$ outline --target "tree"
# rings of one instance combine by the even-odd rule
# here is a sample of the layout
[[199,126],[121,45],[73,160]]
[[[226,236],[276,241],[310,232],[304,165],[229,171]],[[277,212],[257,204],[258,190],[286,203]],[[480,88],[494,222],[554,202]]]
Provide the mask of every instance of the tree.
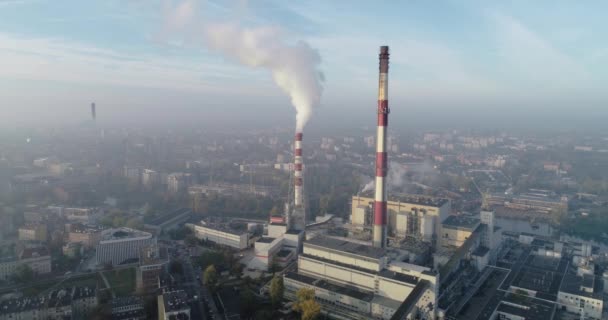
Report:
[[279,304],[283,298],[284,290],[284,288],[283,277],[279,275],[275,275],[271,281],[270,286],[270,296],[271,302],[274,308],[276,308]]
[[209,265],[205,270],[203,274],[203,282],[212,292],[215,291],[218,280],[217,270],[216,269],[214,265]]
[[173,274],[178,274],[182,275],[183,273],[183,267],[181,263],[177,261],[172,261],[169,266],[169,271]]
[[312,320],[316,319],[319,315],[321,309],[319,304],[315,300],[315,293],[314,289],[302,288],[296,292],[297,301],[294,305],[294,309],[302,314],[301,320]]
[[26,265],[27,264],[23,264],[16,267],[15,271],[12,276],[13,280],[20,283],[27,283],[33,280],[34,274],[34,273],[30,266]]
[[245,288],[241,291],[239,304],[240,302],[240,311],[243,317],[245,318],[249,318],[253,315],[255,311],[257,306],[256,305],[255,297],[249,289]]
[[258,311],[255,313],[255,319],[258,320],[270,320],[274,319],[273,314],[273,312],[267,309],[263,309]]

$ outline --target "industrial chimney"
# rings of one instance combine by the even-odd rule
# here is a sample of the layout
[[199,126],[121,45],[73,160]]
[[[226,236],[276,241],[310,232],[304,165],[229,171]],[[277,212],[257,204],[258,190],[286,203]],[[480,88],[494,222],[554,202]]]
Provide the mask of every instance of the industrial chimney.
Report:
[[302,133],[296,133],[295,138],[295,148],[294,155],[295,153],[294,162],[294,182],[295,186],[294,191],[294,204],[297,208],[297,206],[302,206],[302,161],[302,150],[301,146],[303,135]]
[[96,119],[96,107],[94,102],[92,103],[91,104],[91,112],[92,120],[95,121]]
[[373,247],[385,248],[387,244],[387,200],[386,189],[387,161],[386,142],[389,110],[388,103],[388,78],[389,50],[389,46],[381,46],[379,56],[379,79],[378,102],[377,138],[376,147],[376,168],[375,187],[374,210]]

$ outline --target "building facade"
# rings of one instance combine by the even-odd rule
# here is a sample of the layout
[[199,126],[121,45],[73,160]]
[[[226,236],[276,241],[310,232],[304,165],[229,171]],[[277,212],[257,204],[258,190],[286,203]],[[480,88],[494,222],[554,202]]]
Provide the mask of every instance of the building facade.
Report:
[[122,228],[117,228],[104,230],[101,235],[101,239],[97,247],[96,257],[98,265],[109,264],[113,266],[119,265],[128,262],[137,262],[142,248],[152,245],[156,245],[156,239],[150,233],[124,227]]

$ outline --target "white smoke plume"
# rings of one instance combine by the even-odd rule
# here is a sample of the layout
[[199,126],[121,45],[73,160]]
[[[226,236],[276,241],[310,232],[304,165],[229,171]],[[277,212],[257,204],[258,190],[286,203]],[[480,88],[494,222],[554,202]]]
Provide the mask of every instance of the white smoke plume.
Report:
[[280,29],[268,27],[245,28],[238,23],[230,22],[213,23],[205,22],[197,23],[197,12],[200,6],[198,0],[185,0],[176,6],[169,5],[165,21],[167,29],[171,32],[194,28],[201,28],[204,45],[228,58],[248,66],[265,68],[271,72],[274,82],[286,93],[290,96],[292,103],[296,110],[296,132],[302,132],[304,127],[312,115],[312,108],[319,106],[322,90],[323,75],[319,68],[321,58],[317,51],[301,40],[294,44],[288,43]]
[[[431,176],[435,176],[436,172],[432,165],[426,162],[420,164],[416,164],[414,168],[409,167],[408,165],[399,163],[391,160],[388,165],[387,182],[387,188],[400,188],[407,192],[408,184],[414,184],[421,186],[420,184],[415,181],[410,181],[406,173],[410,172],[414,175],[413,180],[422,180],[426,177]],[[363,186],[361,192],[364,192],[375,189],[375,180],[372,178],[368,183]]]

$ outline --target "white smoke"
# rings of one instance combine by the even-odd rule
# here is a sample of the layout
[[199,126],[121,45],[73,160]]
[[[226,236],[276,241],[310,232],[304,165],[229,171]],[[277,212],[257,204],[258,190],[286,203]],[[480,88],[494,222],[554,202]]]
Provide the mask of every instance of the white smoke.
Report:
[[[323,75],[319,69],[321,58],[317,51],[302,41],[292,44],[288,43],[280,29],[267,27],[246,28],[237,23],[231,22],[224,22],[220,23],[201,23],[197,28],[202,28],[205,45],[231,59],[248,66],[265,68],[271,71],[274,82],[286,93],[290,96],[292,103],[296,110],[296,132],[301,132],[312,115],[312,109],[319,105],[322,89]],[[195,27],[196,12],[200,6],[197,0],[185,0],[176,6],[170,6],[166,19],[166,28],[172,31]]]
[[[406,174],[410,171],[415,171],[419,175],[425,175],[429,174],[433,172],[433,168],[430,164],[426,163],[421,164],[416,166],[415,170],[411,170],[408,165],[399,163],[394,161],[390,161],[388,165],[388,169],[386,181],[389,188],[402,188],[407,187],[407,183],[416,183],[409,180]],[[364,192],[375,189],[375,180],[372,178],[368,183],[363,186],[361,192]]]

